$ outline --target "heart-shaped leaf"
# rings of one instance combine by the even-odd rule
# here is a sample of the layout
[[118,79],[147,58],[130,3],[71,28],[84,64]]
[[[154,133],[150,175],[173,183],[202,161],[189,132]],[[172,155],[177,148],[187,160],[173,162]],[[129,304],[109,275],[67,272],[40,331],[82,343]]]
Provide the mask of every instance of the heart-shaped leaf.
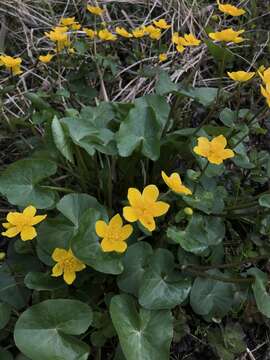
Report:
[[179,272],[174,271],[175,264],[174,263],[174,258],[171,252],[164,249],[158,249],[151,258],[148,268],[143,276],[139,291],[139,303],[144,307],[151,310],[170,309],[182,303],[187,297],[191,288],[191,280]]
[[76,300],[55,299],[44,301],[29,308],[19,317],[15,327],[14,337],[16,345],[26,356],[33,360],[50,360],[54,359],[61,360],[72,360],[76,359],[85,360],[88,358],[89,350],[88,346],[83,342],[71,335],[82,335],[88,328],[92,321],[92,310],[87,304]]
[[11,313],[11,306],[5,303],[1,302],[0,303],[0,329],[2,329],[6,326],[9,321]]
[[[128,360],[151,360],[155,359],[164,360],[169,360],[169,354],[170,344],[172,340],[173,332],[172,316],[169,310],[152,311],[141,308],[137,309],[135,301],[130,295],[117,295],[112,298],[110,305],[110,312],[114,326],[117,332],[123,352]],[[160,330],[160,326],[162,326],[162,331]]]
[[61,279],[57,279],[53,277],[49,274],[48,273],[34,272],[29,272],[26,276],[24,280],[24,282],[27,288],[40,291],[42,290],[51,291],[61,288],[63,288],[65,285]]
[[37,208],[42,209],[48,208],[54,205],[56,198],[56,194],[54,191],[44,188],[40,185],[41,181],[56,173],[57,167],[53,161],[33,158],[34,159],[29,158],[27,159],[23,159],[13,163],[4,171],[0,177],[0,191],[2,195],[6,196],[9,202],[14,205],[25,207],[31,204]]

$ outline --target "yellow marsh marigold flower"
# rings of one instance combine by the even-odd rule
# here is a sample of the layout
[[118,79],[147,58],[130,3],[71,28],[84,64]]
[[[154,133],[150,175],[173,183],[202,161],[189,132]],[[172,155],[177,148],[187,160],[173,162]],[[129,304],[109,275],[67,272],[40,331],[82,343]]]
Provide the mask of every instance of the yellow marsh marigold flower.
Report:
[[199,137],[198,140],[198,145],[193,148],[193,149],[196,154],[201,156],[207,158],[210,163],[218,165],[223,163],[224,160],[235,156],[234,152],[230,149],[225,149],[227,142],[226,138],[222,135],[218,135],[220,136],[215,137],[210,141],[205,137]]
[[75,31],[79,30],[81,27],[82,26],[78,23],[75,23],[71,25],[71,29]]
[[133,232],[133,227],[129,224],[123,226],[123,222],[121,216],[117,213],[109,222],[109,224],[101,220],[97,221],[95,225],[96,232],[99,237],[103,238],[101,242],[101,247],[104,252],[111,252],[115,251],[121,253],[123,253],[127,248],[126,241]]
[[240,34],[244,33],[245,30],[234,31],[232,28],[228,28],[230,29],[221,30],[223,31],[213,33],[209,33],[209,37],[213,40],[220,41],[238,43],[243,42],[245,39],[239,36]]
[[255,72],[248,72],[242,71],[238,71],[236,72],[227,72],[228,76],[233,80],[239,82],[245,82],[251,79],[255,74]]
[[87,5],[87,10],[91,13],[95,15],[101,16],[103,14],[104,10],[105,9],[99,8],[101,7],[95,6]]
[[169,209],[170,205],[166,203],[161,201],[157,201],[159,194],[158,188],[154,185],[149,185],[144,188],[142,194],[138,189],[134,188],[128,188],[128,199],[131,206],[123,207],[123,215],[126,220],[130,222],[140,221],[143,226],[150,231],[155,230],[156,226],[154,218],[164,215]]
[[167,29],[171,27],[171,25],[167,24],[166,20],[165,19],[161,19],[157,21],[155,19],[153,22],[155,26],[161,29]]
[[2,226],[7,230],[4,232],[2,232],[2,235],[11,238],[17,236],[19,233],[23,241],[31,240],[37,236],[37,233],[34,227],[36,225],[45,219],[48,215],[41,215],[35,216],[37,209],[33,206],[29,206],[24,209],[22,213],[16,212],[9,212],[7,216],[7,223],[3,223]]
[[261,94],[265,97],[267,104],[269,107],[270,109],[270,85],[267,85],[267,83],[265,89],[261,84],[260,88],[261,90]]
[[159,61],[162,62],[166,61],[168,58],[167,54],[166,53],[163,53],[159,54]]
[[174,192],[179,194],[186,195],[191,195],[192,193],[190,189],[183,185],[179,174],[177,173],[173,173],[168,177],[165,172],[162,171],[162,177],[167,186]]
[[133,30],[132,31],[133,36],[136,38],[140,38],[146,35],[146,32],[145,27],[139,27],[141,28],[136,28]]
[[86,268],[85,264],[75,257],[71,249],[67,250],[59,248],[56,248],[52,255],[52,259],[58,264],[55,264],[52,270],[52,276],[54,277],[58,277],[63,275],[64,281],[69,285],[73,283],[76,278],[76,272],[80,271]]
[[181,40],[181,36],[178,40],[179,44],[181,42],[182,45],[187,46],[196,46],[200,45],[201,41],[202,40],[197,39],[193,34],[184,34],[184,36]]
[[116,27],[116,29],[115,30],[117,34],[123,37],[128,38],[132,38],[133,36],[132,34],[128,32],[125,28],[121,27]]
[[49,63],[51,61],[54,56],[54,54],[47,53],[49,54],[45,55],[41,55],[39,56],[39,60],[43,63]]
[[59,24],[63,26],[70,26],[74,24],[74,23],[78,23],[75,21],[75,17],[69,17],[67,18],[61,18],[60,22]]
[[17,58],[5,55],[1,55],[0,58],[0,65],[2,65],[14,75],[18,75],[22,73],[21,67],[22,59],[19,57]]
[[56,43],[57,52],[58,51],[60,51],[66,47],[70,47],[70,43],[67,32],[68,31],[68,27],[64,26],[62,27],[56,27],[52,29],[53,30],[48,33],[46,31],[45,35],[52,41]]
[[218,7],[220,11],[226,14],[237,17],[242,15],[245,14],[246,11],[244,9],[238,8],[235,6],[228,4],[221,4],[219,0],[217,0]]
[[155,40],[159,40],[161,36],[161,31],[160,29],[155,27],[151,25],[150,25],[146,27],[145,26],[145,30],[147,34],[148,34],[151,39]]
[[83,30],[90,39],[94,39],[94,38],[97,34],[97,32],[89,28],[83,28]]
[[98,33],[99,38],[104,41],[115,41],[117,38],[117,36],[113,34],[107,29],[102,29],[104,30],[100,30]]
[[265,84],[269,84],[270,82],[270,68],[267,68],[267,69],[263,66],[261,66],[258,71],[259,75]]

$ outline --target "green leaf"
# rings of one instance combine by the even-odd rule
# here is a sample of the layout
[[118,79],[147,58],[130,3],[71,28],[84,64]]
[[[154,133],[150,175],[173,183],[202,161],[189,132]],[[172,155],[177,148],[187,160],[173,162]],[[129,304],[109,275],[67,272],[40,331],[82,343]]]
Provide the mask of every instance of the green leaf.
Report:
[[237,119],[237,112],[232,110],[228,108],[225,108],[220,112],[219,117],[223,124],[231,128],[234,127],[234,124]]
[[225,47],[222,47],[216,44],[209,40],[206,40],[204,41],[207,46],[209,50],[209,51],[213,57],[219,64],[223,61],[225,62],[223,63],[230,62],[234,59],[234,54]]
[[[155,359],[164,360],[168,360],[169,356],[170,344],[172,340],[173,332],[172,316],[168,310],[152,311],[141,308],[137,310],[135,301],[130,295],[117,295],[112,298],[110,306],[110,312],[114,326],[118,334],[121,346],[125,356],[129,360],[151,360]],[[160,329],[162,325],[162,332]]]
[[139,304],[145,308],[153,310],[170,309],[182,303],[187,297],[191,288],[191,282],[189,278],[174,270],[175,265],[172,253],[164,249],[157,249],[151,258],[148,268],[145,272],[139,290]]
[[268,283],[268,276],[263,272],[257,268],[252,268],[247,271],[247,275],[251,275],[255,277],[255,282],[252,283],[252,288],[256,302],[258,308],[261,313],[267,317],[270,318],[270,296],[267,291],[266,287]]
[[52,291],[57,289],[62,288],[65,286],[61,280],[62,279],[57,279],[53,277],[48,273],[34,272],[29,272],[26,276],[24,280],[26,287],[32,290],[36,290],[40,291],[44,290],[48,291]]
[[57,148],[64,157],[69,161],[73,163],[74,162],[72,149],[70,141],[66,132],[64,128],[56,116],[54,116],[51,126],[53,138],[55,144]]
[[28,99],[29,100],[30,100],[33,107],[38,110],[49,109],[51,108],[50,104],[46,101],[42,99],[41,95],[39,94],[29,92],[23,95]]
[[169,106],[163,97],[156,95],[149,95],[138,99],[134,103],[134,108],[131,109],[126,119],[121,124],[118,132],[116,135],[117,147],[121,156],[126,157],[130,156],[135,150],[140,150],[144,156],[153,160],[158,160],[160,153],[160,142],[162,131],[168,119],[169,113]]
[[9,202],[14,205],[25,207],[31,204],[37,208],[42,209],[48,208],[54,205],[56,198],[56,192],[44,188],[40,185],[41,181],[55,174],[57,170],[56,162],[40,159],[29,158],[17,161],[8,166],[8,168],[4,171],[0,177],[0,191],[2,195],[6,196]]
[[144,276],[146,266],[148,265],[150,257],[153,253],[151,245],[145,242],[138,242],[128,247],[128,248],[123,258],[124,271],[118,276],[117,281],[118,286],[122,291],[138,296],[139,287],[142,280]]
[[92,310],[87,304],[76,300],[71,300],[57,299],[55,300],[46,300],[27,309],[19,318],[15,326],[14,337],[16,345],[23,353],[31,359],[48,360],[56,359],[59,360],[75,360],[73,359],[88,360],[89,347],[83,342],[71,335],[81,335],[87,330],[91,323],[92,319]]
[[104,273],[115,274],[120,274],[123,270],[123,266],[121,262],[121,255],[114,253],[107,253],[102,251],[100,244],[100,240],[95,231],[95,225],[96,221],[104,219],[104,215],[99,211],[95,209],[89,209],[84,215],[80,223],[79,229],[76,235],[72,240],[72,249],[75,255],[82,261],[96,270]]
[[[200,315],[207,315],[211,314],[212,317],[216,317],[220,318],[227,314],[231,308],[233,303],[233,298],[234,290],[232,284],[219,281],[208,278],[197,277],[194,282],[191,290],[190,297],[190,303],[192,308],[194,312]],[[207,273],[220,276],[226,276],[218,270],[209,270]]]
[[259,204],[263,207],[270,208],[270,194],[263,194],[265,195],[261,195],[259,199]]
[[8,351],[2,348],[0,348],[0,359],[3,360],[12,360],[14,359],[11,353]]
[[191,207],[202,211],[207,214],[211,214],[212,213],[216,214],[222,212],[224,208],[224,202],[221,195],[220,187],[216,187],[215,191],[205,191],[201,190],[196,196],[184,196],[183,198],[186,203]]
[[190,86],[186,89],[182,89],[178,90],[179,94],[190,97],[191,98],[195,100],[204,106],[207,107],[211,105],[215,102],[217,96],[218,90],[217,88],[203,87],[199,87],[195,88]]
[[170,226],[167,230],[167,234],[168,238],[172,240],[176,243],[180,245],[185,251],[194,253],[195,254],[200,254],[207,249],[208,249],[208,245],[200,243],[192,234],[188,226],[185,230],[181,230],[174,226]]
[[1,302],[0,303],[0,329],[2,329],[6,326],[9,321],[11,313],[11,306],[5,303]]
[[28,301],[30,294],[28,290],[22,287],[23,283],[23,278],[15,278],[11,273],[9,269],[6,264],[0,265],[0,301],[4,302],[14,307],[19,310],[25,307]]
[[157,94],[160,95],[165,95],[167,94],[178,90],[178,86],[171,80],[169,75],[167,72],[163,71],[161,71],[158,77],[158,81],[157,81],[155,89]]

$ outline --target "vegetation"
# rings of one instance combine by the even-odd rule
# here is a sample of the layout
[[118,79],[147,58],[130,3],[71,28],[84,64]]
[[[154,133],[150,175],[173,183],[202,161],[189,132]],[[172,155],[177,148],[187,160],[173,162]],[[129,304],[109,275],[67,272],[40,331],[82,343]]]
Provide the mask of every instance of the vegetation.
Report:
[[2,23],[0,33],[0,83],[2,148],[0,182],[2,225],[0,248],[0,360],[98,360],[241,359],[267,359],[270,310],[269,280],[270,192],[269,114],[270,98],[269,32],[269,4],[259,4],[254,0],[237,3],[221,1],[107,1],[87,3],[83,1],[1,1]]

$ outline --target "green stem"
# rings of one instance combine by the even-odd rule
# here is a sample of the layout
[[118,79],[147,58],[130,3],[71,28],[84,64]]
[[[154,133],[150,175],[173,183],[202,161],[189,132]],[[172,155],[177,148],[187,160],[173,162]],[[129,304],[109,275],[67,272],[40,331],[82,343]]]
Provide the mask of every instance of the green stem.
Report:
[[49,186],[41,186],[41,188],[51,190],[53,190],[65,193],[74,193],[74,190],[67,188],[63,187]]

